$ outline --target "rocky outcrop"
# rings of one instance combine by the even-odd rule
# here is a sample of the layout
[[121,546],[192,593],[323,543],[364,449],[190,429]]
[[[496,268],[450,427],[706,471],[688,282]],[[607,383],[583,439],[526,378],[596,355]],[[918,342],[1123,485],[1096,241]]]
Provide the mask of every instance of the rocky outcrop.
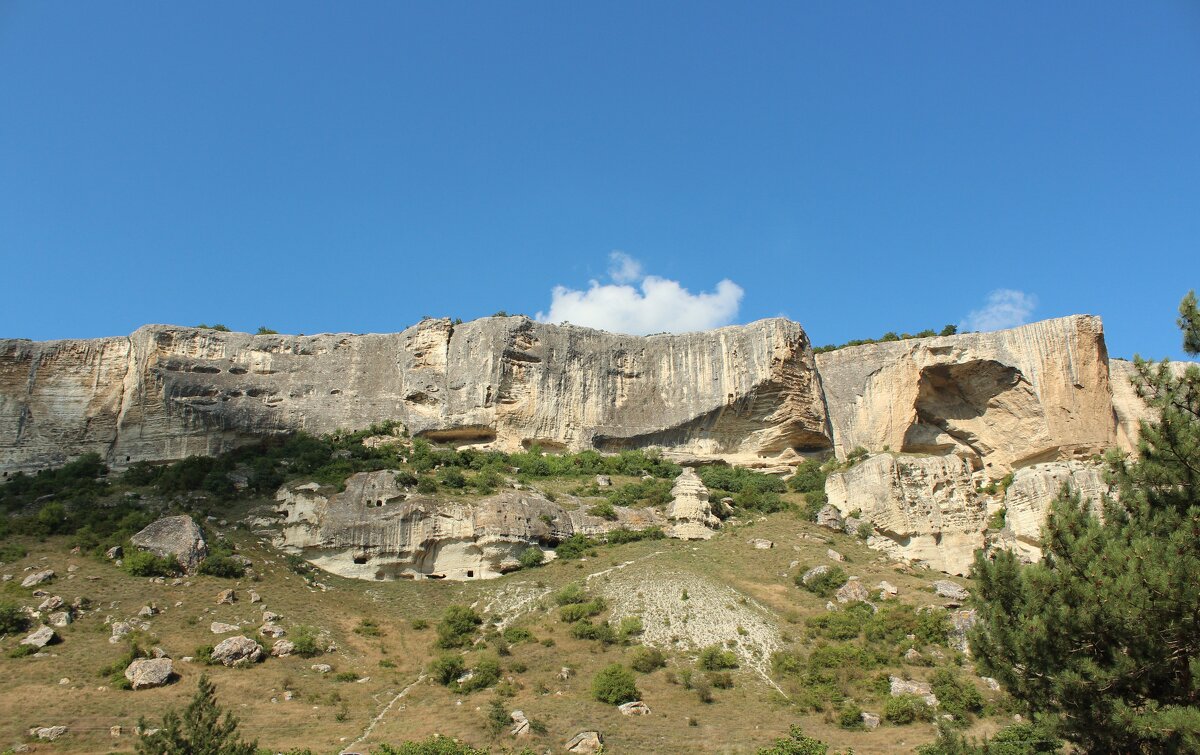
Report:
[[818,354],[816,360],[829,413],[835,452],[842,459],[858,446],[875,453],[886,451],[961,455],[994,480],[1015,468],[1049,460],[1089,456],[1112,447],[1118,440],[1107,354],[1099,317],[1073,316],[1001,331],[870,344]]
[[372,580],[424,578],[475,579],[494,577],[519,567],[519,555],[530,547],[542,547],[552,556],[551,546],[578,533],[594,537],[619,528],[639,530],[668,523],[660,511],[615,507],[616,520],[590,515],[582,501],[565,495],[553,502],[535,491],[505,491],[468,503],[414,493],[398,484],[392,471],[352,474],[342,492],[313,483],[283,486],[276,495],[281,530],[275,540],[276,546],[304,554],[306,559],[326,570],[345,576]]
[[714,531],[720,527],[721,521],[712,511],[712,505],[709,500],[709,491],[692,468],[686,466],[677,478],[671,492],[672,500],[667,510],[667,517],[671,522],[670,535],[680,539],[710,539]]
[[976,492],[976,484],[968,460],[956,455],[915,457],[881,454],[868,458],[847,470],[829,474],[826,485],[829,502],[844,515],[854,514],[873,526],[874,534],[868,538],[868,544],[896,558],[921,562],[933,568],[955,574],[967,574],[975,549],[983,546],[988,512],[986,501]]
[[161,558],[174,557],[186,573],[194,573],[207,555],[207,546],[201,529],[189,515],[178,515],[160,518],[132,536],[129,541],[140,549],[148,551]]
[[132,661],[125,670],[124,675],[133,690],[147,689],[164,686],[172,680],[173,674],[173,663],[171,659],[165,658],[145,658]]
[[263,436],[302,429],[317,434],[390,420],[402,423],[416,436],[467,443],[493,443],[508,450],[535,443],[551,448],[615,450],[652,445],[701,454],[761,458],[829,447],[826,418],[808,338],[799,325],[780,318],[699,333],[634,337],[578,327],[540,324],[523,317],[494,317],[463,324],[431,319],[395,334],[256,335],[167,326],[145,326],[128,337],[75,341],[0,340],[0,470],[7,472],[55,466],[81,453],[97,452],[113,466],[219,452]]
[[258,662],[264,657],[263,647],[249,637],[241,636],[236,636],[225,639],[214,648],[211,654],[212,661],[228,667],[243,666]]
[[1069,492],[1078,494],[1084,503],[1098,510],[1102,498],[1116,494],[1106,480],[1104,467],[1100,463],[1071,461],[1049,463],[1018,470],[1004,493],[1005,525],[996,540],[996,545],[1013,551],[1027,560],[1039,560],[1041,556],[1040,542],[1041,532],[1052,502],[1059,496],[1065,486]]

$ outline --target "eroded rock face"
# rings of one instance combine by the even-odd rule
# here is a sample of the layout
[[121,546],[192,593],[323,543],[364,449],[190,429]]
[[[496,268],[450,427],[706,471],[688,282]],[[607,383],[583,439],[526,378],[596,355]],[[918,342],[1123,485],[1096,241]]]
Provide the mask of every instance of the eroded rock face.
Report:
[[819,354],[816,360],[828,408],[835,450],[841,459],[857,446],[876,453],[886,451],[961,455],[996,480],[1012,469],[1037,462],[1092,455],[1115,445],[1117,436],[1107,353],[1099,318],[1081,315],[1036,323],[1009,330],[865,345]]
[[279,547],[302,553],[306,559],[328,571],[344,576],[366,579],[426,578],[475,579],[496,577],[519,566],[518,556],[529,547],[544,547],[552,558],[552,545],[577,533],[592,536],[623,528],[635,530],[667,525],[665,517],[657,510],[616,507],[617,519],[609,520],[586,513],[586,505],[567,496],[553,503],[537,492],[505,491],[470,503],[450,501],[412,493],[396,483],[394,471],[352,474],[341,493],[313,484],[285,485],[276,495],[282,528],[274,543]]
[[692,468],[686,466],[677,478],[671,492],[673,499],[667,510],[667,518],[671,521],[670,536],[682,539],[710,539],[714,531],[720,527],[721,520],[712,513],[712,505],[709,500],[709,491]]
[[580,327],[540,324],[523,317],[494,317],[456,325],[447,320],[428,320],[395,334],[253,335],[167,326],[145,326],[128,337],[44,342],[0,340],[0,471],[30,470],[58,465],[82,453],[97,452],[113,466],[217,453],[258,437],[301,429],[318,434],[394,419],[429,439],[489,443],[512,450],[536,442],[547,448],[615,450],[652,445],[689,452],[759,458],[829,447],[825,413],[808,339],[800,325],[780,318],[699,333],[642,337],[617,335]]
[[1098,511],[1100,502],[1105,496],[1115,496],[1115,490],[1105,481],[1105,471],[1102,463],[1070,461],[1035,465],[1016,472],[1004,495],[1005,525],[995,544],[1013,551],[1026,560],[1035,561],[1041,559],[1040,536],[1052,503],[1060,494],[1064,486],[1071,492],[1079,494],[1083,502]]
[[969,570],[974,550],[983,546],[988,512],[986,502],[976,491],[976,483],[968,461],[958,456],[913,457],[881,454],[869,458],[844,471],[831,474],[827,479],[826,490],[830,503],[845,515],[858,511],[861,519],[873,524],[874,532],[867,543],[895,558],[917,561],[946,572],[963,575]]

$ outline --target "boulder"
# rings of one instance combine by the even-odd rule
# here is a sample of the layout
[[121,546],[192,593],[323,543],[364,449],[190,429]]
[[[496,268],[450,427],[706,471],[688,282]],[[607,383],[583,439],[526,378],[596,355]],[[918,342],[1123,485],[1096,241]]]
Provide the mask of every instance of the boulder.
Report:
[[577,734],[568,741],[565,746],[565,751],[579,755],[593,755],[602,751],[602,735],[597,731],[585,731]]
[[837,551],[832,549],[828,549],[826,554],[829,559],[836,562],[845,562],[845,557]]
[[141,550],[148,551],[159,557],[174,557],[186,573],[194,573],[207,554],[207,549],[202,530],[189,515],[178,515],[158,519],[131,537],[130,542]]
[[825,504],[819,511],[817,515],[816,522],[818,525],[836,531],[842,531],[843,527],[843,520],[841,514],[837,508],[829,504]]
[[879,727],[881,720],[879,715],[864,711],[860,713],[864,727],[868,730],[873,730]]
[[618,708],[622,715],[633,716],[649,715],[651,712],[648,706],[642,701],[633,701],[619,705]]
[[762,550],[772,549],[774,545],[773,541],[760,538],[750,539],[750,542],[755,549]]
[[106,549],[105,556],[110,560],[115,560],[123,558],[123,547],[119,545]]
[[216,600],[216,604],[220,605],[225,604],[233,604],[236,600],[236,592],[231,588],[229,589],[225,589],[218,593]]
[[878,587],[883,595],[894,596],[898,594],[898,588],[889,582],[885,580],[879,583]]
[[29,646],[39,650],[56,641],[58,637],[54,629],[48,626],[42,626],[37,629],[21,640],[20,645]]
[[52,726],[50,727],[38,727],[30,730],[30,735],[35,737],[40,740],[49,741],[54,741],[66,735],[69,731],[66,726]]
[[282,619],[282,615],[272,611],[264,610],[262,614],[262,619],[264,623],[275,623]]
[[295,650],[295,646],[293,642],[283,639],[279,639],[272,645],[271,654],[274,657],[286,657],[291,655]]
[[933,582],[933,586],[935,593],[939,596],[952,600],[961,602],[969,599],[970,593],[964,588],[956,583],[949,580],[938,580]]
[[173,664],[170,658],[144,658],[135,660],[125,669],[124,676],[130,683],[133,690],[147,689],[163,686],[169,683],[173,674]]
[[135,629],[133,625],[127,622],[114,622],[111,626],[111,635],[109,639],[110,644],[117,644],[127,635]]
[[864,583],[858,577],[850,577],[848,581],[838,589],[835,595],[836,600],[840,603],[846,603],[859,601],[866,602],[871,598],[870,594]]
[[31,588],[48,582],[54,579],[56,575],[53,570],[48,569],[34,572],[28,575],[22,580],[21,585],[24,588]]
[[889,695],[896,696],[913,695],[922,698],[930,707],[935,707],[939,704],[928,683],[912,680],[907,680],[894,676],[889,676]]
[[68,626],[72,623],[73,617],[71,611],[57,611],[49,614],[47,618],[51,626],[61,628]]
[[37,610],[40,612],[46,612],[53,611],[61,607],[64,603],[63,599],[59,596],[52,596],[47,598],[39,605]]
[[212,653],[212,660],[226,666],[242,666],[257,662],[263,658],[263,648],[256,641],[244,636],[236,636],[225,639],[215,647]]
[[612,486],[611,478],[607,475],[599,475],[599,474],[595,476],[595,483],[598,487],[605,488]]
[[310,668],[314,671],[321,674],[326,674],[332,671],[332,666],[328,664],[319,663],[317,664],[313,664]]
[[829,566],[822,564],[809,569],[801,577],[801,582],[806,585],[810,584],[815,579],[820,576],[829,572],[830,568]]
[[240,627],[232,624],[221,622],[212,622],[210,625],[210,631],[214,634],[226,634],[239,631]]
[[277,624],[269,623],[263,625],[260,629],[260,634],[271,639],[277,639],[283,637],[287,632],[280,626]]
[[260,603],[262,599],[258,593],[254,591],[250,591],[249,598],[251,603]]

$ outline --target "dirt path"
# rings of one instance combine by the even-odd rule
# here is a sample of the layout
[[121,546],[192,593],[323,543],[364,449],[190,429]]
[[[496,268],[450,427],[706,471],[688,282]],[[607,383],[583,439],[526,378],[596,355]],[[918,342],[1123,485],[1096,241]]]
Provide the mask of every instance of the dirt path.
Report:
[[363,732],[360,737],[343,749],[342,752],[350,752],[354,751],[355,746],[365,741],[371,734],[377,726],[401,698],[402,698],[417,685],[424,681],[427,677],[427,673],[423,672],[412,682],[393,697],[388,703],[369,723]]

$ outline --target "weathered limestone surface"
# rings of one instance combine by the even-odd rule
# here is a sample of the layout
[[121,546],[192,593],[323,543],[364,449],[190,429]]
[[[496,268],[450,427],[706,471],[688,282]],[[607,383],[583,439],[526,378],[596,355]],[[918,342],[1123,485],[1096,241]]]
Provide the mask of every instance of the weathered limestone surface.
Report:
[[881,454],[869,458],[844,471],[829,475],[826,486],[829,503],[845,515],[858,510],[861,519],[874,525],[874,533],[868,540],[868,544],[896,558],[918,561],[936,569],[962,575],[969,570],[974,550],[983,546],[988,512],[986,502],[977,492],[969,462],[958,455],[915,457]]
[[316,433],[359,428],[385,420],[402,421],[412,433],[433,439],[496,444],[509,449],[536,442],[548,448],[613,450],[652,445],[693,453],[772,457],[828,447],[827,424],[809,341],[800,325],[780,318],[699,333],[634,337],[577,327],[540,324],[523,317],[491,317],[463,324],[431,319],[395,334],[254,335],[169,326],[145,326],[128,337],[44,342],[0,340],[0,470],[7,472],[58,465],[81,453],[97,452],[114,466],[216,453],[257,437],[300,429]]
[[721,521],[712,511],[713,504],[709,501],[709,491],[692,468],[686,466],[676,479],[671,492],[673,499],[667,510],[667,517],[672,523],[670,530],[671,536],[681,539],[711,539],[714,530],[719,529]]
[[1018,470],[1004,495],[1004,506],[1006,510],[1005,527],[997,544],[1008,549],[1029,560],[1040,560],[1041,551],[1038,545],[1041,531],[1053,500],[1058,497],[1064,485],[1072,492],[1080,495],[1082,501],[1097,508],[1103,497],[1115,494],[1106,481],[1103,465],[1090,462],[1068,461],[1042,464]]
[[[553,557],[552,545],[575,534],[598,535],[622,527],[635,530],[667,524],[662,514],[656,510],[616,507],[617,519],[612,521],[586,513],[586,505],[571,510],[532,491],[504,491],[468,504],[411,493],[396,483],[393,471],[352,474],[341,493],[314,484],[286,485],[276,494],[282,528],[274,543],[279,547],[302,553],[306,559],[326,570],[348,577],[367,579],[423,578],[474,579],[494,577],[519,567],[518,556],[530,546],[542,547]],[[563,495],[562,502],[577,506],[580,501]]]
[[1040,322],[1008,330],[865,345],[819,354],[816,359],[831,423],[835,451],[841,459],[859,445],[872,452],[890,451],[965,455],[996,480],[1014,468],[1042,461],[1090,455],[1112,447],[1118,438],[1102,326],[1098,317],[1082,315]]
[[[1117,446],[1126,451],[1135,451],[1140,433],[1138,424],[1142,421],[1151,421],[1156,419],[1156,414],[1137,394],[1135,386],[1138,376],[1135,365],[1128,360],[1114,359],[1109,362],[1111,374],[1111,385],[1117,425]],[[1169,371],[1178,378],[1190,367],[1200,366],[1197,362],[1178,361],[1169,363]]]

